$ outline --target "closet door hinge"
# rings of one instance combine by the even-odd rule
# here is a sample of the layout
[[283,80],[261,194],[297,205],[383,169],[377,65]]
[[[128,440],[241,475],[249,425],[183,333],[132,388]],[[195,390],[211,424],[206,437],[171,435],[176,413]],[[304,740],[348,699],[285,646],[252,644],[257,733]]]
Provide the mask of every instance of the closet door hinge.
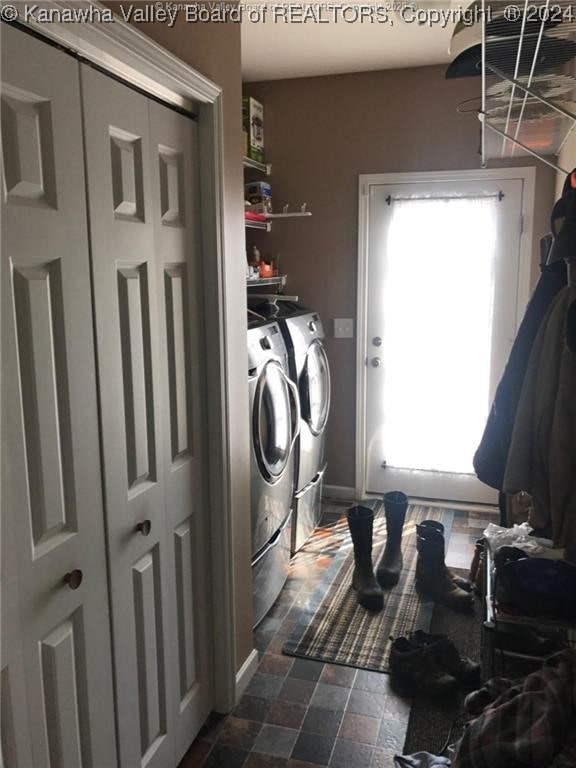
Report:
[[521,213],[519,223],[519,231],[520,235],[523,233],[524,229],[524,217]]

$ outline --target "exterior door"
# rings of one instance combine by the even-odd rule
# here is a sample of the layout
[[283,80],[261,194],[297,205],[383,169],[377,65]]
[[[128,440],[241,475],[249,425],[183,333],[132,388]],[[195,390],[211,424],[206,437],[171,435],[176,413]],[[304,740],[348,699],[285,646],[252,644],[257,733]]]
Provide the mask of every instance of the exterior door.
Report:
[[194,125],[90,68],[82,67],[86,136],[86,151],[98,360],[100,377],[104,473],[110,566],[120,754],[123,765],[165,768],[180,757],[211,708],[211,675],[206,656],[208,628],[205,593],[207,539],[203,518],[202,428],[198,290],[197,181]]
[[413,496],[472,502],[495,503],[496,493],[475,478],[471,461],[478,445],[496,386],[507,360],[516,330],[520,266],[520,249],[523,179],[478,179],[437,180],[417,183],[375,184],[368,185],[366,236],[367,245],[365,362],[366,366],[365,433],[366,491],[378,493],[398,488]]
[[83,161],[80,88],[77,64],[72,58],[7,25],[2,24],[2,148],[4,191],[2,205],[2,429],[3,435],[2,502],[2,764],[40,768],[117,766],[104,527],[101,487],[97,401]]

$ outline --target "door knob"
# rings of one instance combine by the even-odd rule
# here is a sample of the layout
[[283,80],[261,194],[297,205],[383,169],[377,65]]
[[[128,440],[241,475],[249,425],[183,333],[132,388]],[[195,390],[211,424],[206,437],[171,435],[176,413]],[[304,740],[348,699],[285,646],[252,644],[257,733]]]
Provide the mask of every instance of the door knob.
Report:
[[136,530],[140,532],[144,536],[148,536],[151,531],[151,524],[150,520],[146,519],[146,520],[139,522],[136,527]]
[[373,357],[375,358],[372,358],[371,363],[372,367],[377,368],[381,366],[382,365],[382,361],[381,358],[377,357]]
[[382,338],[378,336],[377,336],[372,339],[372,344],[377,347],[380,347],[382,344]]
[[66,573],[64,577],[64,582],[68,585],[70,589],[75,590],[81,585],[83,578],[83,572],[79,569],[75,569],[70,572]]

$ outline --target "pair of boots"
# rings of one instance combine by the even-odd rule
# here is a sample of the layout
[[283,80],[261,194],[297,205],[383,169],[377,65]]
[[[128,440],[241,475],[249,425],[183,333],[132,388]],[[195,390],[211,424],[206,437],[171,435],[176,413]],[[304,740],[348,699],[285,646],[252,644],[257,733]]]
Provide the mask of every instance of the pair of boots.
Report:
[[[350,507],[347,517],[354,548],[355,565],[353,577],[353,586],[357,593],[358,602],[369,611],[381,611],[384,604],[382,589],[394,586],[398,581],[402,566],[401,540],[408,502],[407,496],[398,490],[384,494],[384,503],[387,531],[387,538],[384,552],[374,574],[372,559],[373,510],[363,505]],[[417,549],[416,584],[419,591],[436,602],[467,613],[473,609],[472,585],[466,580],[452,573],[445,564],[444,526],[439,522],[428,520],[417,525]]]
[[384,552],[374,574],[372,559],[373,510],[368,507],[360,505],[351,507],[347,515],[348,524],[354,547],[355,567],[353,577],[353,586],[357,593],[358,602],[367,609],[373,611],[381,611],[384,604],[382,589],[394,586],[398,581],[402,566],[401,538],[408,502],[407,496],[398,490],[384,494],[384,503],[387,531],[387,538]]

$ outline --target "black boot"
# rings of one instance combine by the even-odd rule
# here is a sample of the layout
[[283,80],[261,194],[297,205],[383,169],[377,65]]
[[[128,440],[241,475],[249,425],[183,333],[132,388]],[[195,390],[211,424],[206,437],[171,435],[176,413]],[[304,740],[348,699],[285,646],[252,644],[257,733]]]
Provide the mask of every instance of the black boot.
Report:
[[453,580],[444,560],[444,538],[437,529],[422,524],[417,526],[417,547],[418,555],[416,569],[416,586],[421,593],[426,595],[436,602],[447,606],[456,610],[468,612],[473,610],[473,595],[459,587]]
[[387,537],[384,551],[376,572],[377,580],[382,588],[392,587],[398,582],[403,563],[401,547],[402,534],[408,502],[408,498],[402,491],[390,491],[383,496],[387,528]]
[[[433,530],[437,532],[442,541],[443,552],[445,553],[445,548],[444,525],[437,521],[427,520],[422,522],[418,528],[420,531],[425,528]],[[445,565],[445,569],[450,579],[460,588],[467,592],[471,592],[473,588],[473,585],[471,581],[463,577],[461,577],[451,572],[449,568]]]
[[347,519],[354,547],[354,553],[355,567],[353,577],[353,586],[357,593],[358,602],[367,609],[373,611],[380,611],[383,607],[383,596],[373,571],[372,556],[372,538],[374,513],[370,508],[362,506],[353,506],[348,510]]

